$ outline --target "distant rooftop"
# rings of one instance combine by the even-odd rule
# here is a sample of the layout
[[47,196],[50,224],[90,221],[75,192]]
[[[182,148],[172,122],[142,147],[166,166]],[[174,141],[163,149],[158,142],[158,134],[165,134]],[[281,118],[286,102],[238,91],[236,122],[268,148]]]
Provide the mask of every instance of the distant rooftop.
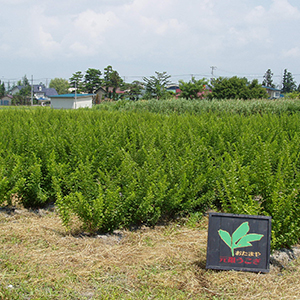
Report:
[[[53,98],[75,98],[75,94],[73,93],[69,94],[55,95],[49,97]],[[77,98],[84,97],[92,96],[95,94],[77,94],[76,96]]]
[[261,86],[264,88],[275,91],[281,91],[281,89],[274,88],[265,86]]

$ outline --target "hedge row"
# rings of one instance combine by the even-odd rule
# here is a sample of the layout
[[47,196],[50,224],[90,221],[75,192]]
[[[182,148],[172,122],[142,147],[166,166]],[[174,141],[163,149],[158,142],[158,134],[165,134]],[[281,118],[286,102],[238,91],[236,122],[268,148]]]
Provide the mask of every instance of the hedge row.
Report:
[[184,114],[186,113],[198,115],[213,112],[222,115],[225,113],[230,113],[248,116],[255,114],[263,114],[267,113],[276,114],[288,113],[290,114],[300,112],[300,99],[291,99],[287,100],[283,98],[274,100],[264,99],[240,100],[241,99],[223,100],[219,100],[215,99],[211,100],[206,99],[202,100],[187,100],[178,98],[180,99],[159,100],[155,99],[146,101],[129,101],[123,100],[115,102],[105,102],[99,105],[94,106],[94,110],[121,111],[150,112],[164,114]]
[[54,110],[41,108],[32,110],[26,109],[0,111],[0,204],[11,204],[12,199],[17,198],[27,207],[40,207],[55,201],[65,225],[69,227],[75,215],[85,230],[107,232],[123,227],[142,224],[155,225],[161,219],[197,211],[203,212],[212,205],[224,211],[234,213],[268,215],[273,216],[272,231],[272,247],[292,246],[300,240],[300,202],[299,198],[300,184],[299,172],[300,168],[300,115],[284,113],[278,115],[269,113],[244,116],[225,112],[221,114],[212,112],[199,115],[185,114],[181,115],[175,114],[165,115],[146,112],[126,112],[98,110]]

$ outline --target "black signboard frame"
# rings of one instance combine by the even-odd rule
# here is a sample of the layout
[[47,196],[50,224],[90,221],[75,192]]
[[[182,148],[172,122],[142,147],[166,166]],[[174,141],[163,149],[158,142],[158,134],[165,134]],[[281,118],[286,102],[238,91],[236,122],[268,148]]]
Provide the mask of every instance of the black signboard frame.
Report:
[[232,270],[256,272],[269,273],[269,268],[271,229],[271,217],[265,216],[242,215],[222,213],[209,213],[209,221],[207,247],[206,266],[207,269],[225,270]]

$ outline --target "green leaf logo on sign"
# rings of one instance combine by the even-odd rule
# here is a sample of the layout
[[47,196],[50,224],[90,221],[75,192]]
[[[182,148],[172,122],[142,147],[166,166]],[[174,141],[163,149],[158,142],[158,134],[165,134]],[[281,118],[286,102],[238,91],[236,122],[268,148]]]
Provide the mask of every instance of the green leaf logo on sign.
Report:
[[231,253],[233,257],[234,255],[234,249],[243,247],[247,247],[252,246],[251,242],[258,241],[262,240],[260,239],[265,235],[259,234],[246,234],[248,233],[250,229],[249,224],[248,222],[243,222],[233,233],[231,238],[230,234],[226,231],[221,229],[219,230],[218,231],[220,237],[226,244],[231,250]]

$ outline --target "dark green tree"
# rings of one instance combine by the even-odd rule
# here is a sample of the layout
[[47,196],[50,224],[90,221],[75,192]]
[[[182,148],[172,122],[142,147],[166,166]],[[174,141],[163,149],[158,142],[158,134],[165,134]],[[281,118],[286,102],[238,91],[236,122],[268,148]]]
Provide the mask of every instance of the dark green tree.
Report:
[[1,97],[5,96],[5,91],[6,93],[5,86],[4,82],[3,81],[2,83],[0,79],[0,97]]
[[126,89],[126,95],[129,99],[133,101],[137,101],[142,94],[143,86],[143,85],[141,82],[137,81],[133,81],[132,83],[128,83],[124,84],[124,88]]
[[260,85],[257,79],[253,79],[247,86],[249,90],[250,95],[250,99],[255,99],[268,98],[268,95],[265,88],[263,88],[261,84]]
[[[30,104],[31,86],[28,79],[26,75],[25,74],[21,81],[20,79],[17,83],[17,87],[18,85],[20,88],[19,92],[14,95],[13,94],[12,104],[15,105],[28,105]],[[16,85],[12,86],[15,87],[15,86]]]
[[168,93],[166,90],[167,85],[171,83],[170,79],[171,75],[168,75],[167,72],[157,72],[156,70],[156,76],[150,76],[150,78],[143,77],[143,81],[145,82],[145,86],[146,90],[145,97],[147,99],[155,98],[160,99],[167,97]]
[[22,86],[25,87],[30,86],[29,80],[28,79],[26,75],[24,75],[24,76],[21,81],[20,79],[17,84],[18,86]]
[[102,74],[100,70],[91,68],[89,68],[86,72],[85,76],[84,77],[84,91],[87,93],[94,93],[101,87],[102,83],[102,79],[100,78]]
[[124,82],[117,71],[115,70],[113,70],[112,66],[108,65],[104,70],[104,74],[103,87],[105,89],[106,93],[106,97],[111,98],[109,99],[117,100],[117,92],[116,94],[117,89],[122,87],[124,83]]
[[196,80],[193,76],[192,78],[189,82],[185,82],[181,80],[179,80],[179,88],[181,91],[181,92],[180,96],[186,99],[203,99],[205,95],[205,92],[206,86],[208,83],[208,82],[205,78],[198,80]]
[[282,93],[290,93],[294,91],[297,87],[293,77],[290,71],[289,73],[286,68],[284,71],[282,86]]
[[271,70],[272,69],[268,69],[264,75],[264,79],[262,83],[262,85],[268,87],[275,88],[275,85],[273,84],[273,80],[272,78],[273,74]]
[[221,99],[247,99],[264,98],[268,98],[266,90],[259,84],[257,79],[255,79],[251,82],[248,81],[247,78],[241,78],[234,76],[235,77],[227,78],[221,77],[212,80],[212,92],[209,96],[210,98]]
[[[25,105],[29,104],[30,97],[31,93],[31,86],[28,79],[26,75],[23,76],[22,81],[19,81],[18,84],[22,87],[19,93],[19,94],[22,98],[21,102],[24,102],[21,104]],[[19,84],[20,83],[22,84]]]
[[55,89],[59,95],[63,94],[67,94],[68,92],[69,84],[68,80],[61,78],[54,78],[53,80],[52,78],[49,84],[49,87]]
[[76,89],[77,92],[79,93],[83,91],[83,75],[81,71],[76,71],[69,80],[70,82],[70,87]]

